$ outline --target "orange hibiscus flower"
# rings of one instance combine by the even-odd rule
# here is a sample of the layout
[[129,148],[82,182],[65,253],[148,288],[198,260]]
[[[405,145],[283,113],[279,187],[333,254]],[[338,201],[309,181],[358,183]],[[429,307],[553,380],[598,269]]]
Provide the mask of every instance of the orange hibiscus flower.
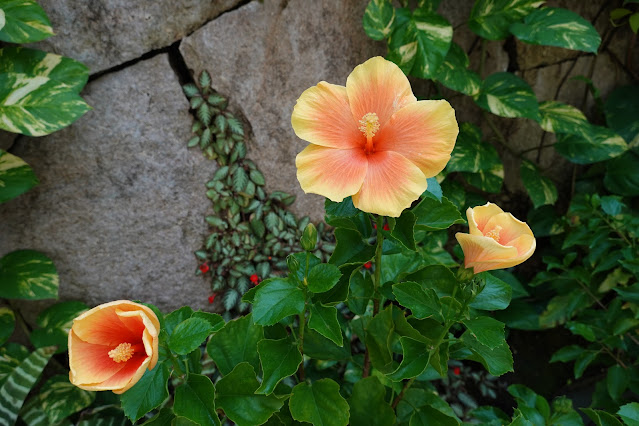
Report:
[[160,326],[157,316],[149,307],[129,301],[121,300],[100,305],[75,318],[69,334],[70,382],[83,389],[92,391],[111,390],[117,394],[121,394],[133,386],[142,376],[147,368],[152,370],[158,361],[158,334]]
[[508,268],[519,264],[531,257],[536,247],[536,241],[530,228],[526,223],[518,220],[511,213],[506,213],[495,204],[487,203],[486,205],[467,209],[467,215],[469,226],[469,234],[457,233],[456,238],[461,246],[465,257],[465,268],[473,268],[475,273],[491,270]]
[[346,87],[322,82],[304,91],[293,110],[292,126],[297,136],[311,143],[296,158],[297,176],[304,192],[320,194],[338,203],[350,195],[356,208],[367,212],[396,217],[427,189],[426,179],[439,173],[449,160],[458,132],[454,110],[446,100],[417,101],[406,77],[397,65],[380,57],[375,57],[356,67],[347,79]]

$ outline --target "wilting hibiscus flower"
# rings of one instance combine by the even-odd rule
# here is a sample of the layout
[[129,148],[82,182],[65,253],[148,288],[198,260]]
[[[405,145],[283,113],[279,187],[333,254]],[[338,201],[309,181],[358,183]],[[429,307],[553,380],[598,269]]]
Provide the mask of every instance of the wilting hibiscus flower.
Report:
[[160,324],[154,312],[146,306],[126,300],[121,300],[100,305],[75,318],[69,334],[70,382],[83,389],[92,391],[111,390],[117,394],[121,394],[133,386],[142,376],[147,368],[152,370],[158,361],[158,336]]
[[520,264],[532,256],[536,246],[536,241],[530,228],[526,223],[518,220],[511,214],[505,212],[495,204],[488,203],[485,205],[467,209],[467,217],[469,225],[469,234],[457,233],[456,238],[461,246],[465,257],[465,268],[473,268],[475,273],[489,270],[504,269]]
[[356,208],[367,212],[396,217],[426,190],[426,179],[434,176],[442,170],[450,158],[458,132],[454,111],[448,102],[443,100],[417,101],[406,77],[397,65],[380,57],[375,57],[356,67],[347,79],[346,87],[322,82],[304,91],[298,100],[292,115],[292,125],[297,136],[311,143],[296,158],[297,176],[302,188],[306,192],[319,194],[338,202],[351,195]]

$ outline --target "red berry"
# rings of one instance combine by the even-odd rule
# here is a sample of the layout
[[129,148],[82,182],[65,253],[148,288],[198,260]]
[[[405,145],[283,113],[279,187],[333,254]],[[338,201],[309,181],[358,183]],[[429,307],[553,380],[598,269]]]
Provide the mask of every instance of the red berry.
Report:
[[364,266],[366,269],[370,269],[372,267],[372,263],[369,261],[370,262],[366,262],[364,265]]
[[457,376],[459,376],[461,374],[461,370],[460,367],[454,367],[453,370],[453,374]]
[[254,274],[250,276],[250,281],[255,285],[259,283],[259,279],[258,275]]
[[272,257],[270,256],[268,256],[268,260],[272,260]]
[[391,230],[390,229],[388,224],[384,224],[383,229],[383,230],[387,231]]
[[214,302],[215,298],[217,295],[217,293],[213,293],[212,295],[208,297],[208,301],[211,305]]
[[374,222],[373,227],[375,229],[377,229],[377,226]]
[[210,269],[208,265],[209,264],[204,263],[199,266],[199,268],[202,274],[206,274]]

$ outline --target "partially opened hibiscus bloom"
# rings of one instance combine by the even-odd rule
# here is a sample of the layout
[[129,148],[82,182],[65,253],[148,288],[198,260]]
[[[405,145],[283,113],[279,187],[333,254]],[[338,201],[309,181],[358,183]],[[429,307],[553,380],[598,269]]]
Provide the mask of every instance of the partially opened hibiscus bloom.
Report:
[[320,194],[338,203],[350,195],[356,208],[367,212],[396,217],[427,189],[426,179],[439,173],[449,160],[458,132],[454,110],[446,100],[417,101],[406,77],[397,65],[380,57],[375,57],[356,67],[347,79],[346,87],[322,82],[304,91],[298,100],[292,115],[292,125],[297,136],[311,143],[296,158],[297,176],[304,192]]
[[100,305],[75,318],[69,334],[70,382],[83,389],[92,391],[111,390],[117,394],[121,394],[133,386],[142,376],[147,368],[152,370],[158,361],[158,334],[160,327],[157,317],[151,309],[143,305],[125,300],[121,300]]
[[474,272],[478,273],[483,271],[508,268],[520,264],[532,256],[536,246],[536,241],[530,228],[526,223],[518,220],[511,214],[505,212],[495,204],[488,203],[485,205],[467,209],[467,217],[469,225],[469,234],[457,233],[456,238],[461,246],[464,253],[466,268],[473,268]]

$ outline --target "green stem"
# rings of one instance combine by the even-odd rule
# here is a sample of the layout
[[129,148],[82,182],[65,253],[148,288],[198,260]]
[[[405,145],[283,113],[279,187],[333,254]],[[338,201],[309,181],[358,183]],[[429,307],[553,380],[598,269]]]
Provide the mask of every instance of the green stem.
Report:
[[374,306],[373,317],[379,312],[379,290],[381,278],[381,262],[383,247],[383,241],[384,237],[382,232],[384,221],[384,216],[378,216],[376,220],[377,228],[377,244],[375,258],[374,290]]
[[299,368],[299,377],[301,383],[305,380],[305,375],[303,355],[304,355],[303,348],[304,335],[305,327],[305,321],[306,305],[304,310],[299,316],[299,350],[302,356],[302,361]]

